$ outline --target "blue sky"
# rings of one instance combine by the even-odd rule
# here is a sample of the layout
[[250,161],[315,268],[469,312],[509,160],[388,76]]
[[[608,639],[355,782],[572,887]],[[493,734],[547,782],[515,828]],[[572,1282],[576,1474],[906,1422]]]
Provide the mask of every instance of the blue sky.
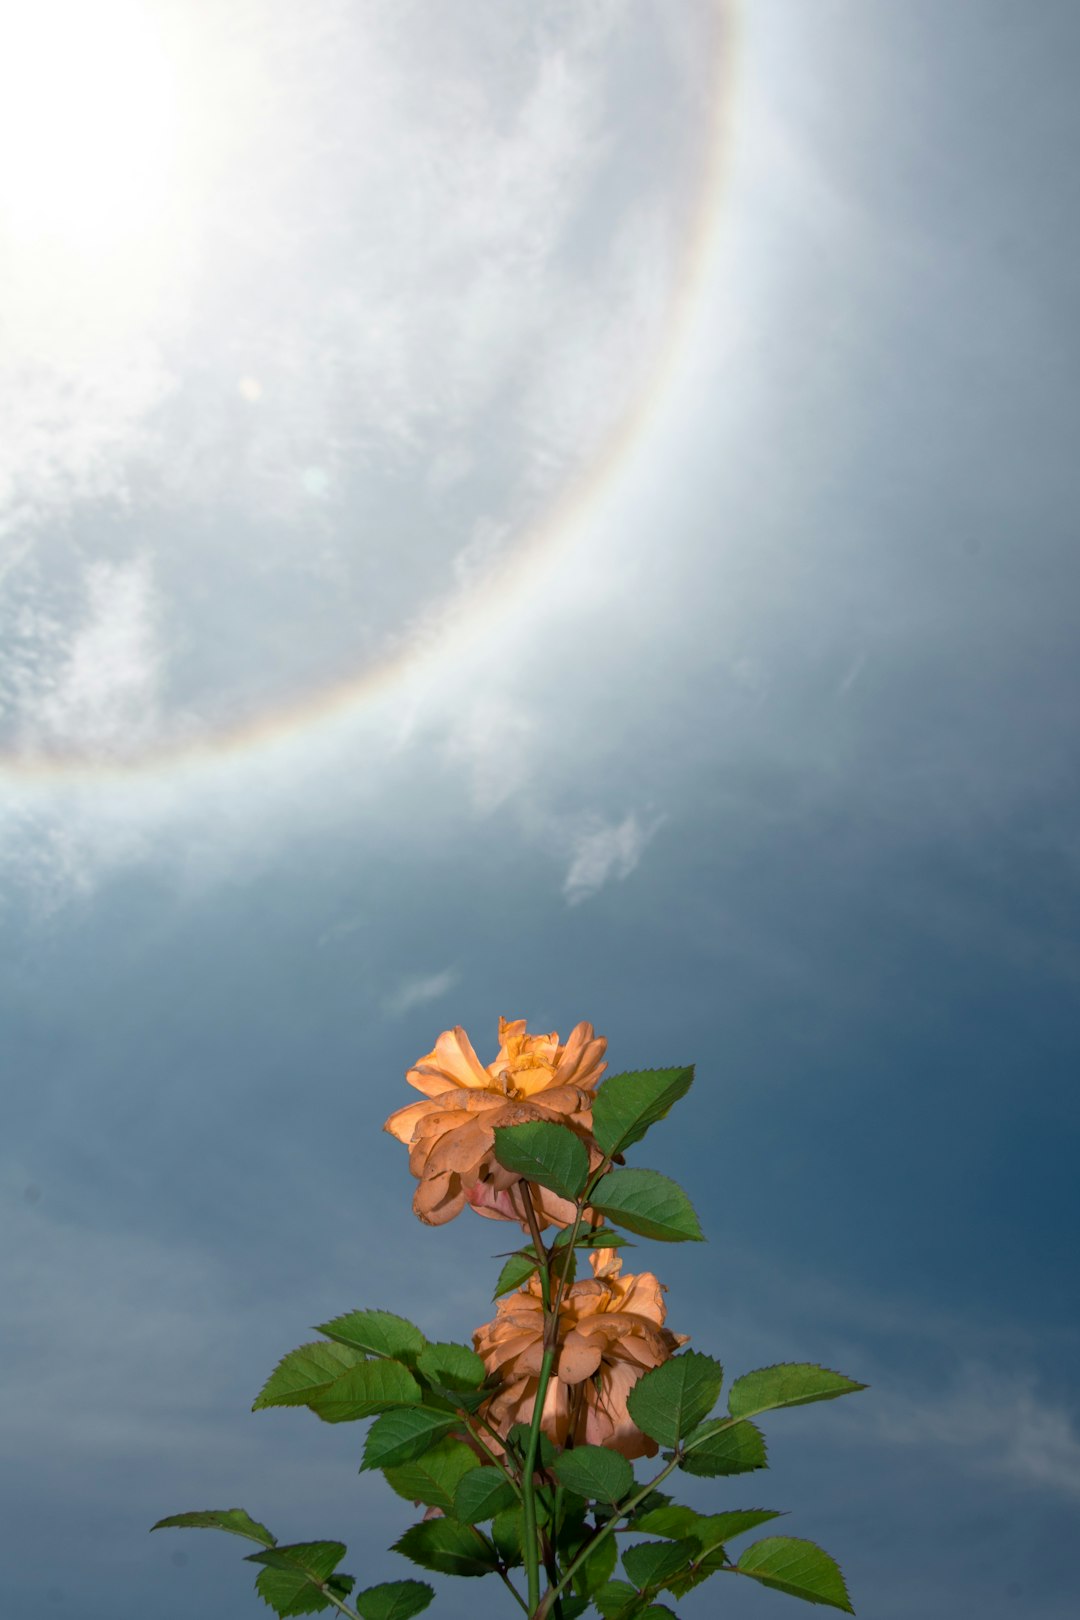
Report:
[[[6,1613],[108,1620],[264,1613],[231,1538],[145,1532],[163,1513],[241,1503],[288,1541],[335,1535],[366,1582],[408,1572],[387,1549],[411,1513],[358,1467],[359,1430],[248,1406],[273,1363],[332,1313],[377,1304],[459,1340],[486,1318],[502,1230],[466,1217],[436,1232],[414,1221],[403,1154],[379,1127],[407,1098],[403,1071],[455,1022],[490,1059],[500,1013],[565,1033],[582,1017],[608,1038],[611,1070],[695,1061],[696,1088],[638,1158],[680,1178],[697,1203],[709,1244],[639,1250],[669,1286],[669,1324],[738,1373],[778,1359],[820,1360],[872,1385],[858,1400],[779,1415],[769,1425],[771,1469],[723,1502],[777,1507],[841,1561],[862,1620],[1071,1615],[1069,1541],[1080,1499],[1077,1294],[1077,552],[1074,59],[1080,27],[1073,7],[780,0],[670,10],[641,1],[449,7],[229,5],[101,7],[97,33],[53,7],[114,95],[150,85],[80,170],[70,129],[37,175],[0,173],[8,331],[0,341],[0,1038],[7,1124],[1,1149],[4,1514],[15,1549],[0,1580]],[[742,1586],[689,1597],[679,1612],[761,1620],[796,1601]],[[437,1614],[501,1614],[498,1591],[442,1582]],[[60,32],[19,44],[44,89],[65,84]]]

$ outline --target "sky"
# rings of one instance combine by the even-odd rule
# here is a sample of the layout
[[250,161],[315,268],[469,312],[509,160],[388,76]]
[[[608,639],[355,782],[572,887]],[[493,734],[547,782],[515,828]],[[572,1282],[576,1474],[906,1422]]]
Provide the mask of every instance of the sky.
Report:
[[[861,1620],[1064,1619],[1076,1600],[1069,1541],[1080,1505],[1080,1308],[1076,1288],[1080,933],[1077,379],[1075,7],[906,0],[576,0],[309,0],[43,1],[0,18],[0,1192],[3,1610],[15,1620],[216,1620],[265,1612],[233,1538],[147,1529],[169,1512],[241,1504],[285,1541],[339,1538],[362,1585],[415,1573],[388,1549],[413,1512],[359,1466],[361,1428],[249,1405],[277,1359],[333,1314],[378,1305],[460,1341],[485,1320],[505,1230],[466,1215],[436,1231],[415,1221],[404,1154],[380,1126],[409,1097],[404,1072],[456,1023],[490,1062],[501,1014],[565,1036],[583,1018],[607,1038],[610,1071],[694,1062],[696,1086],[637,1155],[688,1188],[709,1240],[633,1256],[668,1285],[668,1324],[737,1373],[779,1360],[820,1361],[872,1386],[864,1395],[767,1419],[771,1471],[725,1488],[693,1480],[682,1494],[700,1507],[773,1505],[840,1561]],[[681,1601],[685,1619],[767,1620],[797,1603],[743,1582]],[[504,1613],[502,1589],[436,1579],[444,1620]]]

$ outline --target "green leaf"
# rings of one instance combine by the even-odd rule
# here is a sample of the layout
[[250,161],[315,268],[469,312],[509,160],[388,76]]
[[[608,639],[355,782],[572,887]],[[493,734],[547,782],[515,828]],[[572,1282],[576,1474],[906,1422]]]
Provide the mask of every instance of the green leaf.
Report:
[[497,1299],[520,1288],[537,1268],[537,1261],[535,1255],[518,1252],[509,1256],[500,1272],[492,1299]]
[[632,1523],[633,1529],[672,1539],[693,1539],[693,1533],[704,1516],[689,1507],[671,1503],[652,1508],[645,1512],[634,1516]]
[[384,1470],[385,1477],[393,1490],[408,1500],[443,1509],[447,1514],[452,1514],[456,1489],[466,1474],[481,1467],[480,1460],[468,1445],[448,1436],[426,1451],[422,1456],[411,1462]]
[[556,1249],[551,1258],[551,1276],[557,1282],[563,1278],[567,1287],[571,1286],[575,1281],[577,1273],[577,1264],[578,1248],[576,1246],[566,1249]]
[[[586,1229],[580,1230],[574,1246],[579,1249],[591,1250],[632,1246],[624,1236],[610,1227],[601,1226],[593,1230]],[[565,1228],[555,1236],[554,1247],[559,1249],[569,1242],[572,1228]]]
[[746,1549],[735,1565],[738,1571],[776,1589],[811,1602],[835,1607],[854,1614],[840,1569],[832,1558],[812,1542],[793,1538],[772,1537],[756,1542]]
[[479,1355],[469,1347],[455,1343],[439,1343],[428,1343],[417,1359],[416,1370],[426,1379],[438,1388],[450,1391],[473,1391],[481,1389],[486,1376],[486,1367]]
[[474,1526],[463,1525],[451,1517],[422,1522],[413,1526],[394,1544],[392,1549],[424,1568],[437,1572],[461,1576],[482,1576],[497,1569],[497,1560],[485,1537]]
[[589,1174],[589,1155],[584,1145],[570,1127],[535,1119],[519,1125],[497,1128],[494,1132],[494,1149],[496,1160],[505,1168],[555,1192],[560,1197],[574,1202],[583,1190]]
[[734,1382],[729,1393],[729,1410],[734,1417],[746,1417],[769,1410],[806,1404],[835,1398],[868,1387],[837,1373],[813,1364],[781,1364],[760,1369],[744,1375]]
[[375,1585],[355,1594],[351,1601],[363,1620],[410,1620],[429,1606],[435,1595],[432,1586],[412,1579]]
[[390,1467],[413,1461],[457,1426],[459,1420],[455,1414],[436,1412],[424,1407],[411,1406],[391,1409],[378,1417],[369,1430],[365,1442],[361,1470]]
[[636,1604],[638,1597],[636,1589],[627,1582],[618,1579],[608,1581],[593,1594],[593,1602],[605,1620],[617,1620],[632,1605]]
[[[523,1459],[527,1448],[531,1427],[523,1422],[512,1425],[505,1438],[505,1443]],[[555,1456],[555,1448],[549,1437],[542,1431],[540,1432],[538,1457],[540,1465],[546,1468],[553,1464]]]
[[[497,1299],[521,1287],[536,1269],[538,1264],[534,1247],[528,1245],[508,1256],[500,1273],[493,1298]],[[628,1239],[611,1228],[601,1227],[596,1230],[580,1232],[574,1244],[575,1251],[628,1247]],[[570,1242],[572,1228],[565,1228],[555,1236],[553,1247],[556,1252],[565,1248]],[[557,1255],[555,1268],[557,1276],[566,1268],[561,1256]],[[567,1281],[573,1281],[571,1265],[571,1274]]]
[[561,1595],[560,1602],[562,1613],[562,1620],[576,1620],[589,1609],[591,1600],[587,1597],[569,1595],[565,1592]]
[[771,1510],[738,1510],[712,1515],[703,1515],[687,1507],[669,1503],[648,1510],[634,1521],[632,1528],[686,1542],[694,1548],[693,1561],[685,1573],[672,1576],[663,1584],[679,1599],[721,1568],[730,1568],[725,1542],[780,1515]]
[[601,1179],[590,1199],[590,1205],[607,1218],[637,1234],[660,1241],[678,1242],[703,1240],[697,1217],[685,1193],[675,1182],[655,1171],[644,1169],[618,1169],[610,1172]]
[[599,1446],[586,1445],[562,1453],[553,1463],[553,1471],[561,1484],[586,1499],[597,1499],[617,1505],[631,1489],[635,1480],[629,1463],[620,1453]]
[[276,1539],[265,1526],[251,1519],[244,1509],[232,1508],[225,1510],[209,1510],[190,1512],[169,1516],[158,1521],[151,1527],[151,1531],[167,1527],[190,1528],[214,1528],[236,1534],[268,1547],[276,1546]]
[[635,1587],[641,1590],[659,1588],[678,1572],[688,1569],[695,1556],[695,1545],[689,1541],[650,1541],[623,1548],[622,1562],[626,1574]]
[[630,1415],[639,1429],[662,1444],[673,1446],[699,1424],[712,1409],[719,1395],[723,1379],[723,1369],[720,1363],[700,1352],[686,1351],[644,1374],[629,1392],[627,1403]]
[[307,1404],[324,1421],[333,1423],[358,1420],[393,1407],[418,1404],[421,1398],[420,1386],[406,1368],[398,1361],[380,1360],[361,1363],[345,1372],[329,1387],[308,1399]]
[[343,1601],[348,1597],[354,1583],[352,1576],[330,1575],[321,1588],[311,1583],[302,1572],[293,1570],[263,1569],[255,1581],[256,1589],[265,1602],[281,1617],[304,1615],[331,1608],[330,1592]]
[[732,1510],[727,1512],[710,1515],[700,1515],[697,1526],[689,1536],[697,1545],[699,1557],[703,1557],[740,1535],[782,1515],[775,1510]]
[[628,1524],[636,1524],[642,1516],[659,1507],[671,1505],[673,1499],[662,1490],[651,1490],[637,1505],[632,1511],[628,1519]]
[[520,1508],[515,1507],[498,1513],[492,1521],[491,1536],[502,1560],[511,1567],[522,1563],[522,1516]]
[[323,1589],[329,1587],[343,1598],[352,1590],[353,1580],[350,1576],[334,1576],[333,1572],[346,1550],[344,1544],[333,1542],[311,1542],[271,1548],[248,1557],[247,1561],[265,1564],[256,1581],[256,1588],[266,1603],[281,1616],[293,1616],[319,1612],[331,1606],[330,1600]]
[[482,1466],[463,1475],[455,1490],[453,1509],[453,1516],[462,1522],[472,1524],[486,1522],[499,1513],[513,1506],[517,1495],[500,1467]]
[[703,1424],[688,1437],[684,1445],[685,1454],[679,1465],[686,1473],[703,1476],[733,1475],[767,1467],[767,1460],[764,1436],[754,1424],[745,1420],[733,1425],[729,1419],[713,1419]]
[[315,1342],[298,1348],[282,1358],[254,1401],[252,1410],[276,1406],[307,1405],[313,1396],[325,1391],[346,1371],[362,1363],[363,1356],[353,1348],[332,1343]]
[[639,1071],[610,1076],[596,1091],[592,1110],[593,1130],[596,1141],[607,1157],[612,1158],[643,1138],[652,1125],[664,1118],[670,1109],[690,1088],[694,1075],[693,1065],[673,1068]]
[[573,1579],[574,1590],[581,1596],[590,1597],[611,1579],[617,1560],[618,1551],[614,1534],[610,1534],[591,1549]]
[[311,1580],[319,1582],[325,1581],[345,1554],[347,1548],[342,1543],[327,1541],[272,1546],[256,1554],[248,1555],[245,1561],[259,1563],[272,1568],[301,1571]]
[[392,1313],[374,1309],[352,1311],[315,1328],[330,1339],[367,1353],[412,1364],[425,1346],[426,1340],[420,1329],[406,1319]]
[[725,1548],[721,1546],[699,1557],[685,1574],[674,1576],[666,1583],[666,1588],[677,1600],[706,1580],[712,1575],[722,1569],[730,1571],[732,1567]]
[[556,1542],[557,1551],[568,1555],[566,1562],[581,1549],[586,1538],[585,1521],[590,1506],[583,1497],[563,1487],[560,1496],[560,1509]]

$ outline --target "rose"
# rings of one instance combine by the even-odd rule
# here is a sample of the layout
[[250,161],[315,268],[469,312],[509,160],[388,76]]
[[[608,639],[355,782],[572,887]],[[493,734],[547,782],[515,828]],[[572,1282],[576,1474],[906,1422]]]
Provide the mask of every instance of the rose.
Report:
[[[494,1153],[494,1129],[541,1119],[569,1126],[588,1147],[592,1169],[603,1161],[590,1133],[593,1091],[604,1070],[605,1039],[595,1037],[592,1024],[580,1022],[563,1045],[556,1033],[528,1036],[525,1021],[499,1019],[500,1049],[494,1061],[484,1068],[461,1025],[441,1033],[432,1052],[419,1060],[405,1077],[425,1098],[393,1113],[383,1127],[410,1149],[409,1166],[418,1183],[412,1207],[421,1221],[438,1226],[456,1217],[467,1204],[486,1218],[517,1221],[528,1230],[522,1178],[498,1165]],[[546,1189],[534,1188],[531,1195],[539,1226],[566,1225],[574,1218],[574,1205]]]
[[[544,1399],[541,1428],[556,1446],[592,1444],[619,1451],[629,1459],[657,1454],[657,1443],[638,1430],[628,1413],[627,1398],[641,1374],[663,1363],[687,1339],[665,1328],[664,1288],[652,1273],[621,1275],[621,1260],[611,1251],[590,1254],[593,1278],[574,1283],[565,1291],[560,1306],[556,1357]],[[521,1290],[498,1303],[496,1318],[474,1333],[474,1347],[500,1385],[483,1412],[496,1433],[505,1436],[514,1424],[532,1421],[543,1354],[544,1312],[540,1280],[535,1274]]]

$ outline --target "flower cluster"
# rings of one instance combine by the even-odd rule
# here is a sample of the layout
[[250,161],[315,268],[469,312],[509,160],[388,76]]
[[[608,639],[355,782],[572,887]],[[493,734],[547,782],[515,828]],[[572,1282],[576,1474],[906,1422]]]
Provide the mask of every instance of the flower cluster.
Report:
[[[664,1242],[702,1241],[698,1217],[681,1186],[655,1170],[624,1166],[624,1155],[691,1089],[693,1065],[604,1075],[606,1042],[582,1021],[563,1044],[556,1033],[529,1036],[525,1022],[502,1019],[495,1060],[483,1066],[462,1027],[446,1030],[406,1076],[423,1098],[393,1113],[384,1127],[408,1148],[418,1218],[441,1226],[469,1207],[486,1218],[519,1224],[528,1238],[506,1257],[495,1291],[495,1315],[465,1343],[433,1341],[412,1321],[383,1309],[351,1310],[319,1326],[322,1342],[304,1344],[281,1360],[256,1397],[253,1408],[305,1405],[327,1423],[374,1418],[364,1440],[362,1469],[381,1468],[392,1490],[425,1512],[394,1544],[394,1550],[426,1571],[464,1576],[497,1575],[529,1620],[555,1620],[594,1608],[605,1618],[672,1615],[662,1595],[676,1599],[721,1570],[853,1613],[836,1561],[809,1541],[769,1534],[733,1559],[725,1543],[778,1515],[768,1508],[702,1514],[658,1491],[678,1471],[722,1479],[767,1465],[757,1414],[850,1393],[865,1386],[814,1363],[789,1363],[758,1369],[731,1383],[725,1416],[711,1418],[724,1386],[724,1367],[666,1326],[665,1289],[653,1273],[624,1274],[618,1253],[628,1234]],[[280,1542],[241,1507],[170,1514],[152,1528],[216,1528],[258,1543],[256,1591],[280,1618],[334,1607],[350,1620],[417,1616],[435,1596],[430,1584],[413,1579],[383,1582],[354,1593],[355,1579],[336,1567],[348,1550],[339,1541]],[[665,1448],[651,1479],[638,1479],[631,1464]],[[583,1251],[589,1251],[591,1273],[576,1279]],[[661,1538],[616,1543],[617,1532]]]
[[[575,1204],[503,1168],[494,1156],[494,1129],[543,1119],[570,1127],[588,1149],[590,1170],[604,1162],[592,1135],[592,1096],[605,1067],[606,1040],[595,1036],[592,1024],[580,1022],[562,1045],[557,1034],[527,1035],[525,1020],[499,1020],[499,1054],[484,1068],[462,1027],[445,1031],[405,1077],[425,1098],[393,1113],[383,1127],[410,1148],[409,1167],[418,1182],[413,1208],[420,1219],[435,1226],[450,1221],[468,1205],[482,1216],[529,1225],[524,1201],[531,1198],[538,1227],[566,1226],[575,1218]],[[652,1273],[621,1276],[621,1261],[606,1251],[591,1255],[593,1277],[565,1289],[560,1303],[557,1356],[544,1396],[541,1427],[555,1444],[603,1444],[630,1458],[655,1454],[658,1446],[632,1423],[626,1399],[640,1375],[666,1360],[686,1339],[666,1329],[662,1286]],[[545,1336],[545,1313],[540,1278],[535,1274],[523,1288],[498,1304],[496,1319],[474,1333],[474,1346],[499,1384],[483,1414],[494,1432],[504,1437],[515,1423],[531,1421],[538,1391]]]

